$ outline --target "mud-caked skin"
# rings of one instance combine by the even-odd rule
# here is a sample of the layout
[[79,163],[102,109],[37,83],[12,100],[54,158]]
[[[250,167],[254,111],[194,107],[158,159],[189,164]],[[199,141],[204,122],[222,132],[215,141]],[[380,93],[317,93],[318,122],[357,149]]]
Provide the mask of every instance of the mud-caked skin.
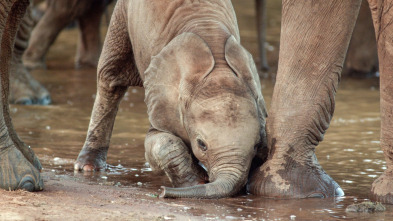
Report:
[[[103,161],[106,157],[106,153],[119,103],[128,86],[143,86],[145,90],[145,100],[151,125],[145,141],[146,158],[154,171],[167,175],[175,188],[165,188],[161,196],[172,197],[217,198],[230,196],[236,193],[246,184],[251,163],[258,150],[266,147],[265,124],[266,112],[257,70],[251,55],[240,44],[239,33],[233,8],[229,0],[200,1],[168,0],[159,1],[151,0],[119,0],[114,10],[98,67],[98,90],[85,144],[75,164],[75,170],[98,170],[104,168]],[[207,172],[200,166],[199,162],[206,166]]]
[[100,23],[102,15],[106,7],[113,0],[64,0],[60,1],[56,0],[46,0],[46,6],[45,11],[31,35],[29,45],[23,57],[24,64],[30,69],[42,68],[46,68],[45,60],[45,56],[49,48],[53,43],[62,29],[75,20],[77,20],[80,32],[75,61],[75,68],[96,67],[101,49],[100,32]]
[[[325,132],[329,126],[335,107],[335,96],[350,38],[361,4],[361,0],[341,1],[330,1],[316,0],[312,1],[290,0],[284,0],[282,11],[282,25],[279,67],[272,100],[271,111],[267,120],[267,131],[269,155],[267,161],[258,169],[253,172],[250,177],[248,188],[251,193],[266,197],[283,198],[295,198],[340,196],[344,193],[334,180],[323,171],[315,156],[315,148],[322,139]],[[385,154],[387,169],[373,184],[371,191],[375,199],[386,203],[393,203],[392,195],[393,191],[393,93],[393,43],[390,38],[393,34],[393,2],[384,0],[369,0],[376,36],[379,56],[381,107],[381,147]]]
[[40,176],[40,171],[42,167],[38,159],[32,150],[20,140],[15,131],[12,124],[10,115],[8,102],[9,96],[9,73],[17,30],[29,4],[29,0],[8,0],[0,2],[0,14],[0,39],[1,43],[0,54],[0,78],[1,86],[0,91],[1,95],[0,110],[0,188],[8,190],[24,189],[30,191],[37,191],[43,189],[43,182]]

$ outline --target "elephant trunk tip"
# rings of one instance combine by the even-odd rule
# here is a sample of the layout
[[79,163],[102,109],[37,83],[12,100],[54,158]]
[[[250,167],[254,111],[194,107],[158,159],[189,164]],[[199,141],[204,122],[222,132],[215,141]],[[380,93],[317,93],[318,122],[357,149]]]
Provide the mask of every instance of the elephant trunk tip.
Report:
[[196,198],[198,197],[194,194],[196,193],[190,193],[186,194],[184,189],[190,189],[190,187],[188,188],[173,188],[169,187],[161,186],[162,191],[159,195],[159,198]]
[[161,192],[159,195],[159,198],[168,198],[167,194],[165,193],[167,192],[166,189],[168,187],[162,186],[161,187],[162,191]]

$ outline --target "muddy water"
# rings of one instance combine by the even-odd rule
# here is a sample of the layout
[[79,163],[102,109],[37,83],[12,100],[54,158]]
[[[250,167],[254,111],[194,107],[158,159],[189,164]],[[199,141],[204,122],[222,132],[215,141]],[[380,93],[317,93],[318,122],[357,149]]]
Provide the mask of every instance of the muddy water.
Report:
[[[48,56],[48,71],[34,71],[34,76],[50,90],[54,103],[48,107],[11,105],[14,124],[21,138],[32,147],[42,161],[45,171],[52,171],[59,176],[93,184],[112,185],[121,188],[138,188],[151,196],[158,193],[161,185],[170,185],[166,177],[152,174],[151,170],[145,165],[144,152],[144,138],[149,126],[144,101],[144,88],[130,88],[122,102],[116,120],[108,156],[109,170],[90,174],[73,173],[73,164],[84,142],[96,91],[96,77],[95,70],[73,70],[73,57],[75,52],[76,30],[69,30],[63,32]],[[344,189],[346,196],[341,198],[296,200],[281,200],[263,199],[250,195],[242,195],[235,198],[216,200],[167,200],[157,199],[157,203],[178,207],[178,211],[185,211],[194,219],[240,219],[251,220],[255,219],[276,220],[325,220],[346,219],[389,220],[393,215],[391,206],[387,206],[387,212],[376,214],[353,214],[345,212],[345,207],[349,204],[368,200],[371,182],[386,169],[382,152],[379,147],[379,129],[380,125],[378,79],[363,80],[343,79],[337,95],[336,111],[331,126],[326,135],[325,139],[317,149],[317,156],[322,166]],[[249,49],[258,60],[256,45],[256,33],[254,28],[253,7],[252,1],[234,1],[238,15],[243,44]],[[269,60],[273,71],[277,61],[279,28],[279,5],[271,0],[269,4],[268,38]],[[263,93],[268,105],[272,94],[273,84],[272,80],[263,80]]]

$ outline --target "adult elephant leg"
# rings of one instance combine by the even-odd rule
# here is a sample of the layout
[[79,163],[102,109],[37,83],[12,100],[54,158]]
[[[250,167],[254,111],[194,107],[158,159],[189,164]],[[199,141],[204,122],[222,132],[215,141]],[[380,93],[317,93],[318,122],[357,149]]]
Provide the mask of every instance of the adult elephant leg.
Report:
[[371,192],[376,200],[386,203],[393,204],[393,44],[392,40],[393,32],[393,2],[384,0],[374,1],[376,0],[369,0],[371,10],[375,27],[378,50],[380,71],[380,98],[381,120],[381,146],[385,157],[387,168],[384,172],[372,185]]
[[188,148],[180,138],[168,133],[158,131],[154,129],[150,129],[145,140],[145,156],[154,172],[164,172],[168,177],[174,187],[184,187],[193,186],[199,184],[203,184],[208,181],[208,177],[206,173],[197,163],[193,158],[191,154],[190,148]]
[[45,68],[46,66],[44,60],[44,58],[49,48],[53,43],[62,29],[77,18],[86,12],[90,8],[93,1],[89,0],[82,0],[84,1],[76,0],[48,0],[48,7],[44,15],[32,32],[30,40],[29,45],[23,57],[23,61],[26,67],[30,69],[41,68]]
[[27,47],[32,28],[33,28],[34,24],[31,13],[32,13],[32,7],[30,6],[27,10],[26,14],[22,20],[19,30],[18,30],[13,53],[11,65],[10,76],[10,95],[9,99],[10,103],[23,104],[29,105],[32,104],[39,104],[46,105],[50,103],[51,99],[48,90],[32,77],[30,73],[27,69],[23,64],[22,60],[22,56],[24,52]]
[[266,39],[266,29],[267,23],[266,0],[256,0],[256,8],[257,12],[256,15],[257,19],[258,35],[259,50],[260,62],[260,70],[264,71],[268,71],[269,67],[267,61],[265,45]]
[[14,143],[12,135],[16,136],[12,126],[11,119],[9,115],[8,102],[9,67],[17,29],[29,3],[29,0],[21,0],[17,1],[7,0],[1,3],[3,7],[0,10],[0,75],[1,86],[0,119],[0,188],[8,190],[25,189],[29,191],[42,190],[43,186],[43,182],[40,176],[39,170],[28,161],[18,148],[18,143]]
[[375,34],[370,30],[373,30],[373,22],[372,20],[369,6],[366,0],[363,0],[359,13],[359,14],[353,33],[351,41],[349,47],[345,64],[343,74],[347,74],[352,77],[357,77],[361,78],[373,76],[378,69],[378,64],[377,47],[375,38]]
[[106,0],[102,0],[98,1],[94,1],[91,8],[83,15],[78,19],[79,27],[80,30],[79,39],[75,63],[76,68],[91,67],[97,67],[99,56],[101,49],[100,32],[100,28],[101,18],[109,1]]
[[[6,99],[11,100],[8,95],[11,91],[11,97],[15,96],[15,94],[16,88],[15,81],[21,81],[25,80],[23,85],[18,85],[19,89],[25,89],[29,85],[42,86],[34,80],[23,65],[21,59],[23,52],[27,45],[29,34],[30,36],[30,29],[32,28],[32,24],[30,24],[30,10],[28,7],[27,12],[21,21],[17,32],[13,49],[10,69],[10,73],[7,77],[3,79],[2,85],[3,89],[6,93],[3,97],[3,105]],[[22,153],[25,157],[28,160],[39,170],[43,169],[42,168],[41,164],[37,157],[34,153],[31,148],[27,146],[24,142],[20,140],[13,127],[10,116],[9,114],[5,114],[4,117],[5,123],[7,126],[9,135],[13,142],[16,146]],[[44,93],[47,92],[45,88],[43,88],[44,92],[39,94],[41,94],[43,99],[48,99],[49,93]],[[3,106],[4,112],[9,113],[8,105]],[[10,86],[8,78],[11,82],[11,89]],[[34,89],[40,90],[38,87]]]
[[273,94],[271,109],[267,122],[267,127],[269,154],[267,162],[265,163],[251,175],[249,186],[249,192],[266,197],[291,198],[324,197],[340,196],[344,194],[339,186],[320,166],[315,155],[315,148],[322,139],[324,134],[328,127],[334,111],[335,101],[335,95],[339,80],[345,55],[361,2],[360,0],[350,0],[346,1],[336,0],[327,1],[323,0],[304,1],[300,0],[284,0],[282,11],[282,28],[279,65],[277,79]]
[[142,82],[140,78],[134,62],[134,58],[131,45],[127,31],[127,24],[124,11],[125,8],[124,1],[118,1],[113,13],[107,36],[104,43],[103,50],[101,54],[98,66],[98,75],[97,94],[94,105],[88,131],[87,137],[84,145],[74,165],[74,170],[79,170],[90,171],[104,169],[106,166],[106,159],[113,127],[119,104],[126,91],[129,86],[142,86]]

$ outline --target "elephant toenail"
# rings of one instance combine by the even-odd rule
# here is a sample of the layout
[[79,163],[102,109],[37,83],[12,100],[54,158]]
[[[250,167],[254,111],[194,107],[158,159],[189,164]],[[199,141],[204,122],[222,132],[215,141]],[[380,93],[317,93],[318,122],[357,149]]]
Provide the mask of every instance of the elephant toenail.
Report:
[[18,189],[23,189],[30,192],[35,191],[34,179],[29,176],[25,176],[27,177],[24,177],[21,181],[19,186]]
[[335,191],[335,192],[334,196],[337,197],[341,197],[345,195],[344,192],[341,187],[337,187]]
[[87,172],[91,172],[96,170],[96,168],[92,165],[87,164],[83,166],[83,171]]
[[51,103],[51,99],[50,95],[48,95],[40,99],[39,103],[42,105],[49,105]]
[[81,171],[82,169],[81,165],[79,163],[75,163],[74,166],[74,170],[77,171]]

